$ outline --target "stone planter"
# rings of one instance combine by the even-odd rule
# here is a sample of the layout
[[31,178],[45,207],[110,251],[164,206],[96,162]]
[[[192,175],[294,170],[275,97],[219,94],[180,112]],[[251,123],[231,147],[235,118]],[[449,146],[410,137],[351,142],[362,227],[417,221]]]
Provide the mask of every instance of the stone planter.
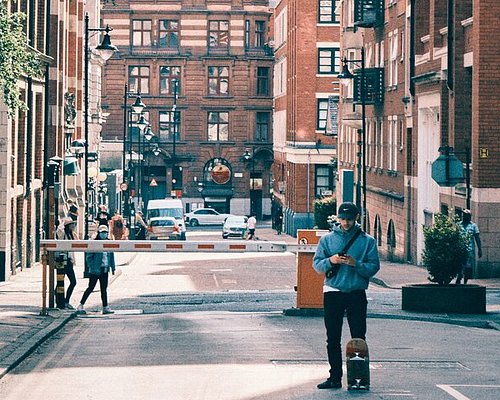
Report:
[[453,284],[442,286],[435,284],[415,284],[402,287],[402,310],[435,313],[479,314],[486,314],[486,287],[478,285],[455,285]]

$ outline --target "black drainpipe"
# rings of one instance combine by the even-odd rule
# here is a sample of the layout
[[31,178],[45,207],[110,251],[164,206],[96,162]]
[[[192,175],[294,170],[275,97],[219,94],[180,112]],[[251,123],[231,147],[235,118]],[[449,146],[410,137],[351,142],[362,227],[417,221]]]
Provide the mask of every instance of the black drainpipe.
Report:
[[[44,129],[43,142],[43,168],[44,172],[43,176],[44,216],[43,225],[44,235],[46,239],[49,237],[50,213],[49,191],[48,186],[48,176],[49,170],[48,168],[49,156],[48,152],[49,142],[48,138],[49,134],[49,121],[50,109],[49,102],[50,98],[49,93],[49,86],[50,82],[49,75],[49,63],[47,62],[45,67],[44,100],[44,124],[43,131]],[[45,19],[46,23],[45,34],[46,34],[45,41],[45,54],[50,57],[50,41],[51,13],[50,0],[44,4],[46,4],[46,15]]]
[[415,7],[416,0],[411,0],[410,26],[410,66],[409,64],[410,70],[410,76],[409,89],[411,96],[415,96],[415,84],[413,79],[415,75],[415,38],[416,34],[415,29],[416,29],[415,24],[415,19],[416,5]]
[[448,29],[447,36],[447,53],[448,51],[447,60],[447,86],[450,91],[453,91],[454,87],[454,25],[454,0],[448,0],[448,16],[447,25]]

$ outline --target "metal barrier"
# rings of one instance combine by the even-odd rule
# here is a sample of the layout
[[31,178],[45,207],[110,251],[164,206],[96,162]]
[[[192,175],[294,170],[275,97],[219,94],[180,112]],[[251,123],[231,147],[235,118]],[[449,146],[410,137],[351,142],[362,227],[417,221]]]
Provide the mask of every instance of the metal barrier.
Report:
[[[51,265],[51,275],[54,268],[53,257],[49,257],[48,253],[57,252],[147,252],[185,252],[189,253],[200,252],[227,253],[264,252],[314,253],[317,245],[297,244],[292,244],[284,242],[256,241],[168,241],[130,240],[125,241],[109,240],[42,240],[40,245],[42,252],[42,308],[41,315],[47,315],[47,266]],[[58,304],[60,300],[64,301],[64,274],[60,271],[61,265],[55,263],[58,268],[57,283]],[[49,306],[53,308],[53,288],[49,287]]]

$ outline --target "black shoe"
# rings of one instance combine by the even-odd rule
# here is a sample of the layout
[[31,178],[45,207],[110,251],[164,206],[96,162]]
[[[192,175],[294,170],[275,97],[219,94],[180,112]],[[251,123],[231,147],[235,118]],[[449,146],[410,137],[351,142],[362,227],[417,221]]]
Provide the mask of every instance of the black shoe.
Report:
[[328,379],[327,380],[317,385],[317,388],[320,389],[338,389],[342,387],[342,384],[340,380],[339,381],[335,381]]

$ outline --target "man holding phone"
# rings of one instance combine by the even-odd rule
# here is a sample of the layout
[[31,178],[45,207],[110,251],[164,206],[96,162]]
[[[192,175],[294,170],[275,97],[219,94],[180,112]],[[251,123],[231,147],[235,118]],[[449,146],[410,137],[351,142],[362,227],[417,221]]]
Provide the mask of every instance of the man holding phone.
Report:
[[364,232],[356,221],[359,211],[356,205],[350,202],[345,202],[339,206],[337,217],[339,223],[333,227],[332,231],[320,239],[313,261],[313,268],[319,273],[325,273],[324,291],[324,317],[327,336],[327,351],[330,368],[330,374],[327,380],[317,385],[318,389],[337,389],[342,387],[342,360],[341,339],[343,319],[346,313],[352,339],[360,338],[365,340],[366,334],[367,301],[366,294],[370,278],[374,276],[380,268],[380,264],[377,246],[374,238]]

